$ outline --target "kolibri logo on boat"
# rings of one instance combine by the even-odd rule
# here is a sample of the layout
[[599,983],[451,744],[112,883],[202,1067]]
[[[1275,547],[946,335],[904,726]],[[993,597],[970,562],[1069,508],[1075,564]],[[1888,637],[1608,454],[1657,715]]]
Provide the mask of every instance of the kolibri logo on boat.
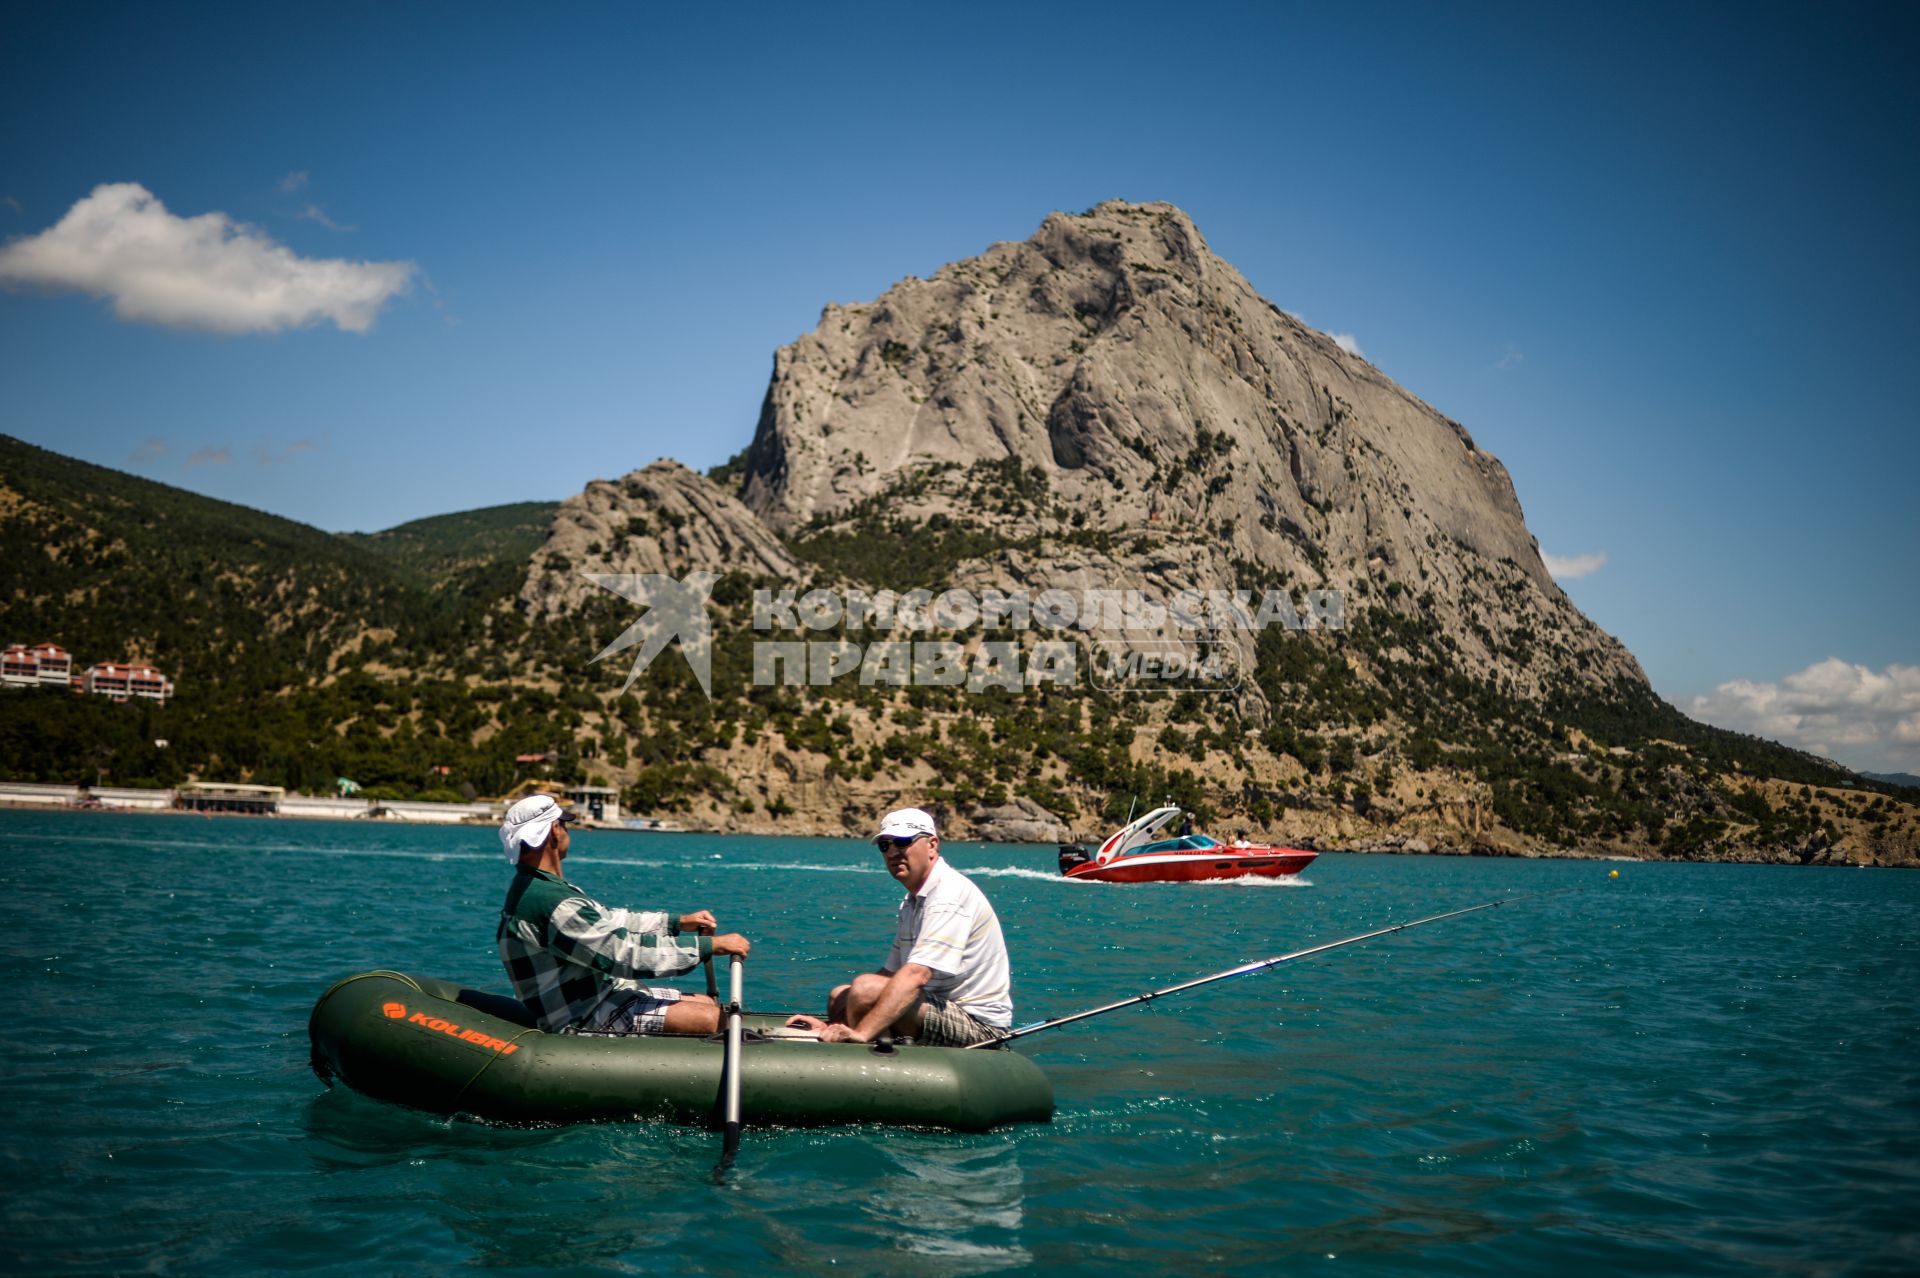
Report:
[[[945,686],[1016,691],[1045,684],[1078,685],[1083,652],[1091,657],[1092,681],[1105,689],[1136,691],[1227,691],[1241,682],[1232,654],[1241,646],[1227,641],[1227,631],[1252,635],[1272,627],[1295,630],[1344,628],[1344,597],[1339,590],[1311,590],[1297,597],[1284,589],[1176,592],[1167,598],[1139,589],[1021,590],[841,590],[755,589],[752,600],[754,630],[821,637],[755,640],[752,655],[754,686],[823,686],[854,677],[864,686]],[[583,574],[598,585],[649,607],[649,611],[596,656],[595,661],[637,646],[623,691],[676,639],[702,689],[711,697],[712,630],[705,608],[717,575],[698,571],[680,580],[653,574]],[[928,637],[884,638],[889,632]]]
[[403,1003],[391,1001],[382,1005],[382,1014],[388,1019],[401,1021],[410,1026],[417,1026],[428,1032],[445,1034],[464,1042],[493,1051],[504,1056],[518,1051],[518,1045],[486,1034],[481,1031],[466,1029],[452,1022],[418,1012],[409,1015]]

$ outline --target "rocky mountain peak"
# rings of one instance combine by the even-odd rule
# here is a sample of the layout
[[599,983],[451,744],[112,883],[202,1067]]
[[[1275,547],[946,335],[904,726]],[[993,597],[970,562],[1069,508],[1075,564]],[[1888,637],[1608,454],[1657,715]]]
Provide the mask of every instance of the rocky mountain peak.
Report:
[[695,568],[792,577],[802,569],[773,532],[733,496],[678,461],[660,460],[616,480],[596,480],[560,505],[544,547],[536,554],[520,596],[522,605],[534,614],[568,611],[599,592],[585,574],[658,574],[678,577]]
[[[1199,588],[1331,587],[1425,614],[1460,640],[1464,665],[1538,692],[1554,667],[1602,685],[1621,677],[1645,683],[1631,656],[1577,612],[1546,571],[1505,468],[1462,429],[1367,362],[1262,297],[1174,205],[1110,201],[1080,214],[1052,213],[1027,241],[998,244],[922,279],[906,278],[871,303],[826,306],[817,328],[779,351],[740,489],[744,504],[785,538],[800,539],[884,505],[903,536],[929,518],[1020,538],[1053,537],[1084,545],[1101,533],[1110,586],[1141,585],[1158,559],[1190,560]],[[1030,500],[1007,502],[1001,494],[1016,475]]]

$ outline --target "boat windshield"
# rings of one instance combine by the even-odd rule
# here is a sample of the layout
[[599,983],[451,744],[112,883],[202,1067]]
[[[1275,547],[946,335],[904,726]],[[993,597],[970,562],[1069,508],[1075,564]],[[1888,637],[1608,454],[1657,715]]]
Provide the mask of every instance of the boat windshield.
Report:
[[1204,851],[1219,847],[1217,841],[1205,835],[1191,835],[1183,837],[1158,841],[1127,850],[1122,856],[1132,856],[1150,853],[1160,853],[1182,851]]

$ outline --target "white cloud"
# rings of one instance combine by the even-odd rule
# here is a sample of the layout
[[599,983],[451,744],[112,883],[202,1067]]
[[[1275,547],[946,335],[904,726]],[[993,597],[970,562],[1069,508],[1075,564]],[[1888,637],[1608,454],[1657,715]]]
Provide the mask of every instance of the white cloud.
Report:
[[1690,716],[1708,723],[1777,740],[1785,744],[1833,758],[1845,753],[1872,770],[1920,770],[1920,666],[1891,664],[1880,672],[1830,657],[1774,683],[1738,679],[1720,684],[1710,695],[1693,697],[1686,708]]
[[279,184],[279,190],[284,193],[293,193],[305,189],[309,183],[309,172],[302,170],[288,173]]
[[187,459],[186,465],[190,467],[207,464],[222,465],[231,463],[231,450],[227,447],[212,448],[208,447],[194,451]]
[[1588,576],[1597,571],[1609,561],[1606,552],[1567,556],[1554,555],[1543,551],[1540,557],[1551,575],[1556,581],[1575,580]]
[[1495,367],[1499,369],[1509,369],[1523,363],[1526,357],[1510,340],[1506,345],[1505,353],[1497,360]]
[[263,441],[255,447],[255,460],[259,465],[268,466],[288,462],[301,455],[319,450],[320,445],[310,438],[302,438],[286,445],[284,449],[278,449],[272,441]]
[[144,444],[127,458],[127,465],[143,465],[156,460],[171,451],[164,438],[157,436],[147,438]]
[[296,215],[299,219],[313,221],[331,230],[338,232],[350,232],[356,230],[355,226],[337,223],[316,204],[309,203]]
[[[1326,332],[1326,336],[1340,349],[1348,354],[1362,359],[1366,358],[1354,334]],[[1302,314],[1280,307],[1283,314],[1305,327],[1314,327]]]
[[418,268],[411,261],[375,262],[302,258],[257,230],[216,211],[191,218],[177,217],[139,183],[104,184],[76,203],[56,225],[34,236],[19,238],[0,248],[0,284],[78,291],[111,298],[120,319],[226,333],[268,332],[330,320],[344,331],[366,332],[388,299],[407,290]]

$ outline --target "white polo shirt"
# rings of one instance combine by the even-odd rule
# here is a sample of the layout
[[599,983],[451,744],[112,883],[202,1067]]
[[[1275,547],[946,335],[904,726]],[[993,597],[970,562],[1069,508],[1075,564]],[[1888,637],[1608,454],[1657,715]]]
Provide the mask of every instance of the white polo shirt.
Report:
[[935,861],[919,894],[909,894],[901,904],[896,937],[886,963],[887,970],[896,971],[911,961],[932,971],[923,994],[961,1008],[983,1023],[1000,1028],[1011,1027],[1012,1015],[1009,960],[998,918],[984,894],[968,879],[941,859]]

